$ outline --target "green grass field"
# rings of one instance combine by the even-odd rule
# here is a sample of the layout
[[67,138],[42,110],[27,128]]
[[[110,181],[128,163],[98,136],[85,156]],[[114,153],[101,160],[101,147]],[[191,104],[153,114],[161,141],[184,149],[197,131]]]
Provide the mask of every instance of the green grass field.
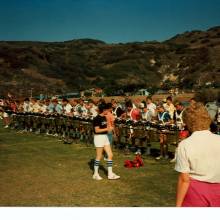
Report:
[[101,181],[93,181],[92,176],[91,161],[95,155],[95,150],[93,146],[87,146],[83,144],[76,144],[66,145],[59,141],[53,137],[47,137],[43,135],[25,134],[19,134],[12,130],[2,128],[2,123],[0,126],[0,206],[36,206],[40,207],[44,206],[81,207],[165,207],[174,206],[175,202],[175,191],[177,178],[177,174],[172,167],[175,166],[167,161],[158,162],[152,157],[144,156],[144,167],[128,169],[124,167],[124,160],[130,159],[134,159],[134,154],[126,155],[121,151],[114,149],[114,171],[121,176],[121,180],[111,181],[107,180],[105,166],[105,162],[102,160],[103,169],[99,172],[104,179]]

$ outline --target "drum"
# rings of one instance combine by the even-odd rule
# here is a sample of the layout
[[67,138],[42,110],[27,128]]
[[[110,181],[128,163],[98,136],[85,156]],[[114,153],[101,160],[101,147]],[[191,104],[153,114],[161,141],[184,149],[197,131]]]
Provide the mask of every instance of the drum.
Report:
[[117,137],[119,137],[120,131],[119,125],[117,124],[115,124],[115,129],[114,130],[116,138]]
[[127,142],[127,140],[125,136],[120,136],[120,138],[119,139],[121,144],[126,144]]
[[17,119],[17,115],[16,114],[12,114],[11,116],[11,120],[10,125],[12,128],[16,128],[18,124]]
[[31,120],[31,125],[33,129],[37,129],[39,126],[39,116],[36,116],[32,115]]
[[145,138],[146,136],[145,127],[143,125],[139,125],[139,126],[134,127],[133,132],[133,137],[138,138]]
[[71,117],[67,117],[66,119],[66,123],[65,123],[67,127],[71,127],[72,125],[72,118]]
[[148,130],[149,142],[158,142],[159,140],[158,130],[155,128],[149,128]]
[[177,145],[179,137],[179,132],[177,131],[171,131],[167,132],[167,140],[168,144]]
[[126,125],[122,125],[122,123],[119,127],[119,136],[127,137],[130,132],[128,131],[130,130]]

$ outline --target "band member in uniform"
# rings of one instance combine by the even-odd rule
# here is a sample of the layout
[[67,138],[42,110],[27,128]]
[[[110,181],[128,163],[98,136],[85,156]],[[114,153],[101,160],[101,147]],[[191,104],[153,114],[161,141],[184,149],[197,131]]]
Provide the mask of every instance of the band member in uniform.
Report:
[[88,100],[88,105],[87,103],[88,109],[88,116],[93,118],[97,116],[98,115],[98,111],[97,106],[96,106],[94,101],[92,100]]
[[139,109],[133,107],[133,104],[131,100],[127,101],[125,105],[126,105],[126,118],[131,120],[133,121],[137,121],[141,119],[141,113]]
[[[179,130],[179,134],[178,137],[179,141],[178,142],[186,138],[186,136],[187,138],[189,133],[188,130],[187,131],[186,126],[183,121],[183,118],[182,118],[185,108],[181,102],[176,102],[175,105],[176,111],[175,109],[174,116],[173,120],[174,122],[177,126]],[[173,163],[176,162],[176,149],[175,151],[174,158],[169,162]],[[175,143],[176,147],[178,143]]]
[[37,99],[33,98],[31,100],[31,112],[36,113],[40,112],[40,108],[41,108],[39,104],[39,101]]
[[102,180],[102,177],[100,176],[98,171],[99,169],[100,160],[102,159],[104,150],[107,154],[108,158],[107,162],[108,170],[108,179],[113,180],[119,179],[121,177],[113,173],[112,169],[113,161],[112,162],[113,155],[109,140],[107,134],[113,130],[113,127],[108,127],[106,117],[107,111],[108,113],[107,107],[105,103],[101,103],[98,107],[99,111],[99,114],[95,117],[93,122],[94,132],[94,144],[96,148],[96,158],[94,164],[94,170],[93,179],[98,180]]
[[70,116],[71,114],[72,107],[68,100],[69,99],[63,98],[62,103],[63,109],[63,113],[66,115]]
[[146,102],[147,100],[147,106],[146,106],[148,111],[150,111],[152,116],[155,116],[156,106],[152,101],[152,98],[151,97],[147,97]]
[[[162,131],[161,130],[159,134],[160,142],[160,156],[156,157],[156,160],[159,160],[163,158],[167,159],[169,158],[168,153],[167,135],[167,134]],[[157,108],[158,116],[158,120],[161,125],[163,125],[168,124],[171,120],[169,113],[166,111],[165,110],[163,105],[158,105]]]
[[29,98],[25,98],[24,100],[23,107],[23,111],[26,112],[30,112],[31,110],[31,106]]
[[169,114],[171,119],[173,119],[174,115],[175,109],[172,99],[172,97],[170,96],[166,98],[166,102],[163,106],[166,112],[167,111]]
[[120,118],[123,113],[124,115],[124,111],[122,109],[121,105],[116,102],[117,101],[113,99],[111,100],[112,106],[113,111],[112,112],[115,117]]
[[8,128],[10,123],[10,119],[9,114],[5,111],[10,110],[11,110],[10,105],[10,104],[9,100],[4,100],[3,113],[3,120],[4,128]]

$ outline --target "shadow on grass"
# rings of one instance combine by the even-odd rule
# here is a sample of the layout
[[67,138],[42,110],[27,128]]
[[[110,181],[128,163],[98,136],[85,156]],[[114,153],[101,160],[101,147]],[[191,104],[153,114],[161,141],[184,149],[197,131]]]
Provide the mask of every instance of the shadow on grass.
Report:
[[[88,165],[91,171],[93,172],[94,170],[94,161],[96,160],[92,159],[88,162]],[[99,169],[103,171],[105,175],[108,175],[108,172],[106,168],[102,165],[101,166],[100,164]]]
[[[150,156],[155,157],[159,156],[160,154],[160,150],[159,149],[151,148],[151,152]],[[169,158],[173,158],[174,157],[174,153],[170,151],[168,151],[168,154]]]

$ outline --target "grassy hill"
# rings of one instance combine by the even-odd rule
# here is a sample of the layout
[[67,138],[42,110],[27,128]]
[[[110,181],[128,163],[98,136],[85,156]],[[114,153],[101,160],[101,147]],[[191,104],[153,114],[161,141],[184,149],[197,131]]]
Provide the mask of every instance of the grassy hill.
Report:
[[122,88],[132,89],[136,87],[166,87],[177,86],[185,88],[200,87],[209,81],[220,86],[220,27],[215,27],[205,31],[198,31],[186,32],[176,36],[164,42],[137,42],[121,44],[107,44],[99,40],[87,39],[48,43],[44,42],[12,42],[0,41],[0,94],[10,91],[17,95],[29,95],[32,87],[34,94],[45,93],[63,93],[86,88],[99,87],[105,88],[110,91]]

